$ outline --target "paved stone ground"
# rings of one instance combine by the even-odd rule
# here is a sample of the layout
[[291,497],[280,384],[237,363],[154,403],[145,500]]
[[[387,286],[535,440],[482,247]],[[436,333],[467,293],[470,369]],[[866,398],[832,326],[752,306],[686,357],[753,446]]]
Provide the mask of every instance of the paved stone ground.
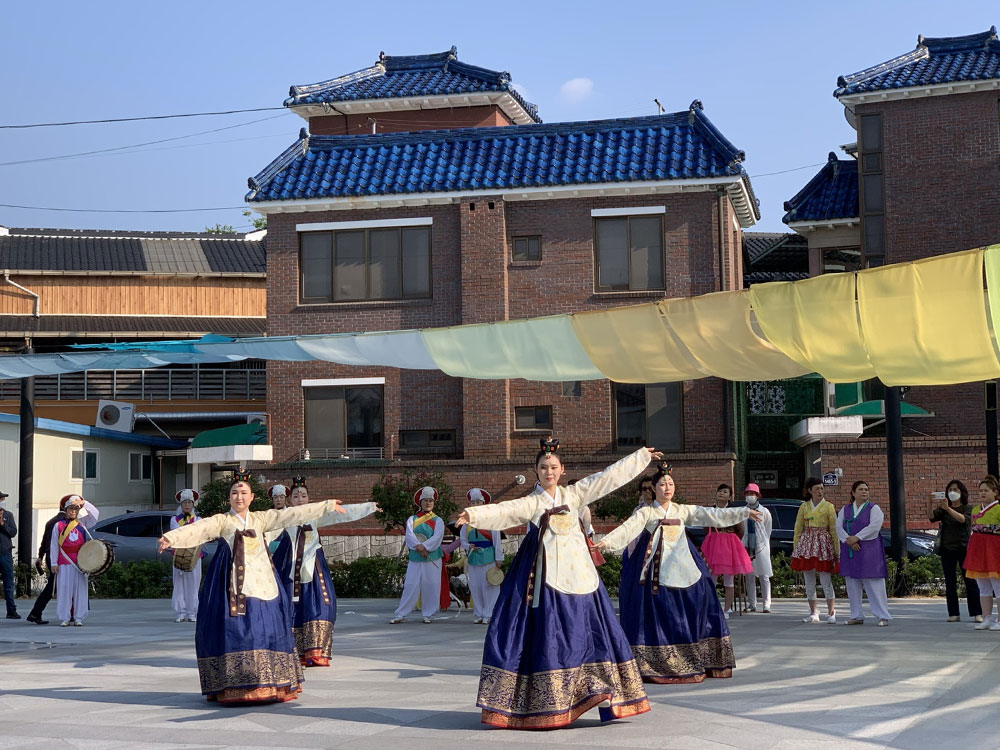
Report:
[[802,748],[998,748],[997,715],[1000,633],[972,631],[972,623],[946,624],[943,600],[891,601],[896,618],[889,628],[802,624],[803,601],[777,601],[773,615],[749,614],[730,621],[739,664],[733,679],[708,681],[700,685],[648,686],[653,712],[602,726],[595,710],[567,729],[550,732],[513,732],[484,728],[474,707],[484,628],[471,624],[471,615],[440,615],[431,626],[412,619],[402,626],[387,625],[394,603],[386,600],[340,600],[333,668],[308,670],[304,695],[292,704],[251,708],[220,708],[199,696],[191,623],[175,624],[167,601],[96,601],[85,628],[63,628],[0,620],[0,748],[85,748],[89,750],[120,748],[397,748],[401,750],[456,748],[473,742],[482,747],[542,746],[791,750]]

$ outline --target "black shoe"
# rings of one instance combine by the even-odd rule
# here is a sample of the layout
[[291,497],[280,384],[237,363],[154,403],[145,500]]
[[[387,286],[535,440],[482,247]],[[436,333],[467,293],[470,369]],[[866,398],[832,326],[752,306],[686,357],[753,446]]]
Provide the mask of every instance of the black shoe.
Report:
[[36,624],[40,625],[44,625],[48,624],[48,621],[41,619],[39,615],[29,614],[26,618],[27,621]]
[[9,613],[6,615],[6,619],[14,620],[21,619],[21,615],[20,615],[16,612],[12,612],[14,613]]

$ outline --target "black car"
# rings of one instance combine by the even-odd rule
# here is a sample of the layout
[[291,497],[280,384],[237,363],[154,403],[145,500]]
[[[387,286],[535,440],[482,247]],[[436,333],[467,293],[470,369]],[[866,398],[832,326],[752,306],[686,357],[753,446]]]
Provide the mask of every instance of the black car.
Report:
[[[793,549],[794,527],[798,509],[803,501],[795,499],[771,498],[762,498],[760,504],[770,511],[772,519],[772,530],[770,545],[772,555],[780,551],[790,557]],[[919,531],[906,531],[907,557],[916,558],[933,554],[935,536]],[[705,527],[691,526],[686,529],[690,537],[699,548],[705,536]],[[891,532],[887,529],[882,529],[881,536],[886,554],[889,555],[891,548]],[[733,507],[744,506],[743,501],[735,502]]]

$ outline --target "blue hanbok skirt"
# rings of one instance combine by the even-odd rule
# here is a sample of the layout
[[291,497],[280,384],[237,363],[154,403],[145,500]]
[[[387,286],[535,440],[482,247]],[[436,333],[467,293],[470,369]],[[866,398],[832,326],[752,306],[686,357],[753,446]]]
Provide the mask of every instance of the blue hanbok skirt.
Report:
[[246,614],[231,616],[229,608],[229,587],[232,568],[232,553],[228,544],[221,542],[207,570],[199,596],[199,605],[195,642],[202,693],[210,700],[226,703],[266,703],[295,699],[301,690],[302,672],[291,631],[290,604],[285,588],[278,585],[279,595],[274,599],[267,601],[251,597],[246,597]]
[[735,658],[728,626],[708,567],[691,541],[687,540],[693,558],[701,573],[699,580],[687,588],[677,588],[660,585],[653,593],[653,581],[658,571],[650,571],[645,583],[640,582],[641,571],[651,536],[649,529],[640,534],[633,554],[623,561],[620,600],[621,623],[644,681],[656,683],[681,683],[700,682],[707,677],[730,677],[735,666]]
[[578,595],[559,593],[538,581],[534,591],[537,606],[532,607],[527,601],[527,588],[539,542],[537,526],[531,525],[503,583],[486,636],[477,704],[482,710],[482,723],[513,729],[548,729],[566,726],[591,708],[600,707],[602,721],[648,712],[649,705],[636,663],[603,584],[593,593]]
[[298,601],[293,600],[293,584],[291,573],[294,557],[293,543],[287,531],[280,536],[272,559],[280,581],[285,588],[291,607],[292,630],[299,656],[304,666],[329,666],[332,655],[332,644],[336,615],[336,594],[327,562],[321,551],[317,553],[312,581],[302,584]]

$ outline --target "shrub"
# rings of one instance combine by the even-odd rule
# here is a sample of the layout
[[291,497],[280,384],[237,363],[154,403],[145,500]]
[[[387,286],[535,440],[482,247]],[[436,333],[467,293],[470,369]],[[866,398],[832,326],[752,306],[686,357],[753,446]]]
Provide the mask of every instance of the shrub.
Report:
[[379,510],[374,515],[387,531],[404,528],[407,520],[416,510],[413,500],[413,494],[423,486],[432,486],[438,491],[438,498],[434,510],[435,514],[447,521],[458,513],[459,507],[454,500],[453,490],[440,472],[429,473],[425,472],[415,473],[408,470],[399,475],[390,475],[383,473],[372,489],[371,499],[378,504]]
[[358,558],[350,563],[334,563],[330,565],[330,570],[337,596],[356,598],[395,598],[401,594],[406,570],[406,562],[394,557],[373,556]]
[[104,575],[91,579],[96,598],[148,599],[169,597],[172,592],[172,575],[170,562],[156,560],[145,560],[127,563],[114,563]]
[[617,597],[619,593],[622,564],[622,560],[620,556],[609,553],[603,553],[606,561],[604,565],[597,567],[598,572],[603,583],[610,597]]
[[[196,509],[198,515],[206,517],[220,513],[226,513],[230,511],[229,494],[232,479],[226,478],[209,481],[201,488]],[[271,509],[273,505],[264,487],[260,484],[255,476],[251,475],[249,483],[253,492],[254,499],[250,507],[251,512]]]

